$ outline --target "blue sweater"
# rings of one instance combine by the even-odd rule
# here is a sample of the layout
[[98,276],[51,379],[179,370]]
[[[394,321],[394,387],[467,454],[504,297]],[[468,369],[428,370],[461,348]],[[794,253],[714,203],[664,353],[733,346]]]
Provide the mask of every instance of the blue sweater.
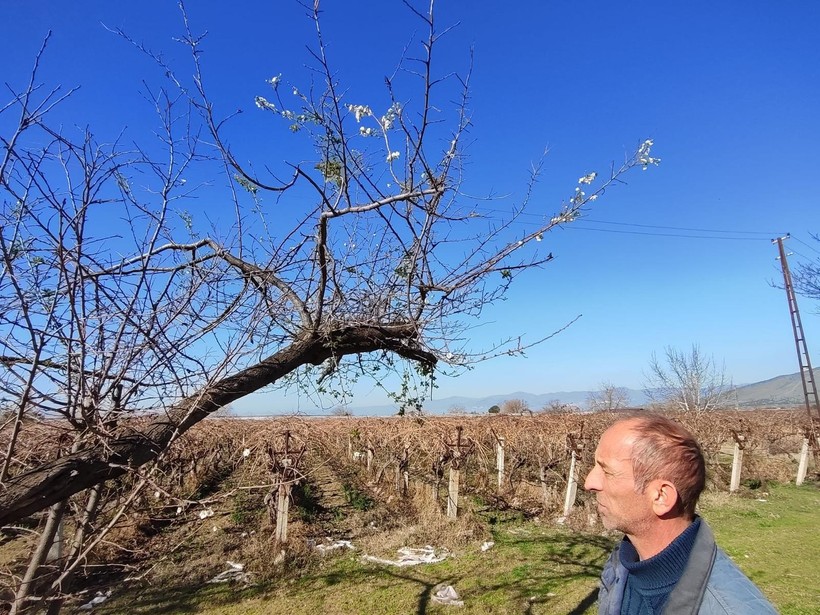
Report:
[[692,524],[661,552],[650,558],[640,562],[638,554],[631,542],[625,538],[620,549],[621,561],[628,572],[621,610],[621,615],[657,615],[661,613],[670,593],[679,580],[684,570],[697,535],[701,521],[698,517]]
[[[778,615],[776,611],[755,585],[744,575],[724,552],[716,546],[713,533],[706,522],[702,521],[681,577],[669,595],[663,608],[663,615]],[[620,615],[627,580],[630,575],[619,558],[622,542],[615,549],[602,570],[599,597],[599,615]]]

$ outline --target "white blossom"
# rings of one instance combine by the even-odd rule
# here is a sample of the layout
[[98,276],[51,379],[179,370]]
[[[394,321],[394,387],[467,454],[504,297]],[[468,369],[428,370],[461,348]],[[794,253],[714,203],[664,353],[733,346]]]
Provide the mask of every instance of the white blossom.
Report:
[[258,108],[266,110],[277,112],[275,105],[271,103],[261,96],[257,96],[255,99],[255,103]]
[[649,139],[642,143],[638,150],[637,155],[639,162],[645,171],[649,165],[659,165],[661,161],[661,158],[651,157],[650,152],[651,148],[654,144],[653,140]]
[[361,126],[359,130],[361,136],[365,137],[369,137],[374,136],[375,132],[373,128]]
[[400,156],[400,152],[396,151],[394,151],[389,153],[386,160],[388,163],[399,158]]
[[353,113],[357,122],[361,121],[362,117],[372,115],[372,112],[369,106],[363,105],[358,105],[348,104],[347,107],[349,111]]
[[401,106],[399,102],[394,102],[391,106],[386,112],[380,119],[380,124],[383,130],[385,131],[389,130],[392,126],[396,118],[400,115],[401,111]]
[[268,83],[275,89],[277,88],[281,80],[281,72],[280,74],[269,79],[267,82]]
[[590,184],[594,181],[597,176],[597,172],[593,172],[591,173],[586,175],[580,178],[579,177],[578,183],[581,184],[585,184],[589,185]]

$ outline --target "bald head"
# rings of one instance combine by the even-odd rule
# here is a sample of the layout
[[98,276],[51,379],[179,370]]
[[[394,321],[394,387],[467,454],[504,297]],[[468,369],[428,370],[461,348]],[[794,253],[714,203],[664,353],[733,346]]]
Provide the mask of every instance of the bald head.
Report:
[[674,484],[678,492],[680,513],[688,518],[694,517],[695,509],[699,497],[705,486],[705,461],[700,447],[693,435],[678,423],[666,417],[651,414],[642,416],[633,417],[616,422],[610,429],[616,429],[625,434],[626,442],[631,445],[630,457],[632,461],[635,489],[641,494],[650,482],[657,479],[664,479]]

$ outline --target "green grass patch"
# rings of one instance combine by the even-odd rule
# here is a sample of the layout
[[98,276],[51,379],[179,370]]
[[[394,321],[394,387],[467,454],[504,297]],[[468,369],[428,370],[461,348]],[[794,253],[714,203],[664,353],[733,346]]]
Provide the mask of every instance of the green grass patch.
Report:
[[820,588],[817,584],[817,571],[820,567],[820,490],[814,485],[801,486],[770,484],[745,497],[722,495],[705,499],[701,507],[701,513],[714,529],[718,543],[746,574],[757,584],[784,615],[817,615],[820,602]]
[[[594,614],[599,572],[617,538],[528,522],[500,521],[491,526],[495,545],[484,553],[476,543],[459,549],[442,563],[404,568],[362,562],[361,552],[339,551],[327,557],[312,556],[312,563],[289,577],[248,587],[172,582],[173,577],[116,593],[113,599],[95,611],[102,614],[129,613],[200,613],[208,615],[314,614],[341,614],[448,613],[454,609],[431,601],[436,584],[452,584],[466,605],[457,612],[473,614]],[[701,512],[714,529],[720,545],[760,587],[784,615],[816,615],[820,597],[815,579],[820,560],[820,491],[815,487],[769,485],[746,497],[715,494],[704,499]]]

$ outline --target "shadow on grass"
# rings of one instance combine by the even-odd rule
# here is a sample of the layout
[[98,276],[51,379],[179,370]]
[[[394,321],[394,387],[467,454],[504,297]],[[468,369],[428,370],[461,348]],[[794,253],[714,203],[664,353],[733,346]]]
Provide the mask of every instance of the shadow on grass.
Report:
[[117,596],[115,601],[97,606],[94,611],[100,615],[120,615],[124,612],[135,613],[150,613],[154,615],[170,615],[200,612],[204,606],[225,606],[235,604],[247,599],[263,596],[270,591],[271,585],[267,583],[242,587],[228,583],[219,584],[194,584],[160,587],[150,586],[131,590]]
[[584,615],[597,600],[597,578],[614,542],[609,538],[579,534],[562,533],[557,535],[527,537],[505,536],[497,545],[496,563],[512,561],[512,566],[490,564],[492,560],[483,555],[450,560],[445,564],[408,568],[396,568],[375,564],[364,564],[348,560],[336,562],[330,570],[309,570],[286,587],[279,581],[241,587],[229,584],[193,584],[161,587],[147,586],[121,595],[109,605],[102,605],[95,611],[107,615],[121,614],[126,606],[129,612],[165,615],[201,612],[207,608],[234,605],[248,599],[270,597],[272,607],[278,597],[319,596],[335,588],[372,588],[408,585],[406,597],[413,591],[416,615],[426,615],[433,604],[433,590],[440,585],[453,585],[467,604],[492,606],[502,599],[501,612],[518,612],[531,615],[539,605],[551,612],[566,612],[572,615]]

